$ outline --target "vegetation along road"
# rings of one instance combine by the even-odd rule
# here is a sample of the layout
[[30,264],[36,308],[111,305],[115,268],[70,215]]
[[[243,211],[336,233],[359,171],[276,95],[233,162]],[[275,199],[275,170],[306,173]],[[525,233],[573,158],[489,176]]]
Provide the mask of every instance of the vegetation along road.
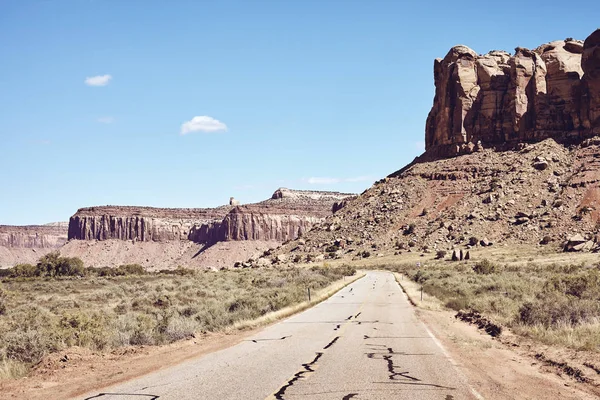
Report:
[[108,400],[143,394],[145,398],[164,399],[348,399],[473,399],[481,397],[471,389],[438,342],[417,318],[412,307],[390,272],[369,272],[365,277],[346,287],[327,300],[306,311],[274,325],[233,347],[109,388],[87,394],[80,398]]

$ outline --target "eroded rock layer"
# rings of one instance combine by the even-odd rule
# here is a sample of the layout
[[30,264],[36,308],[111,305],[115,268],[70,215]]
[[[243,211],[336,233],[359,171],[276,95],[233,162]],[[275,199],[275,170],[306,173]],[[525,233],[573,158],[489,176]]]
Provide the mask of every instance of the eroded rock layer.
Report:
[[283,241],[294,239],[327,216],[331,214],[334,203],[341,201],[351,195],[333,192],[300,191],[282,188],[273,193],[272,198],[256,204],[224,206],[212,209],[166,209],[146,207],[126,207],[110,206],[83,208],[71,217],[69,225],[69,239],[88,240],[103,240],[116,239],[149,242],[160,242],[186,240],[198,243],[212,244],[220,241],[241,240]]
[[63,245],[67,240],[67,228],[66,224],[57,224],[53,225],[44,225],[14,226],[0,225],[0,246],[8,248],[37,249],[56,249]]
[[426,153],[431,156],[451,156],[479,151],[484,147],[552,138],[558,141],[581,139],[600,134],[600,29],[590,35],[584,42],[570,38],[545,44],[533,50],[517,48],[514,55],[501,51],[492,51],[484,55],[479,55],[471,49],[462,45],[453,47],[444,59],[435,59],[434,72],[436,92],[434,102],[426,123]]

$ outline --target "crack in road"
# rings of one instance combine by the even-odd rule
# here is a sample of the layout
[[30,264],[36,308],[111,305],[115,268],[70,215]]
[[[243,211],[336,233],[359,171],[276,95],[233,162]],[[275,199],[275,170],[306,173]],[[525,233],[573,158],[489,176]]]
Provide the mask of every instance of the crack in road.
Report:
[[257,343],[263,341],[279,341],[284,340],[291,337],[293,335],[288,335],[290,336],[284,336],[280,338],[274,338],[256,339],[247,340],[245,341],[250,341],[254,343]]
[[149,400],[154,400],[159,399],[160,396],[156,395],[148,394],[125,393],[124,393],[98,393],[100,394],[89,397],[83,400],[89,400],[99,398],[105,396],[140,396],[149,398]]
[[329,343],[323,348],[325,350],[329,348],[335,344],[336,342],[340,337],[338,336],[336,337]]
[[323,355],[325,353],[317,352],[315,358],[310,362],[301,365],[305,369],[298,372],[283,386],[273,395],[278,400],[284,400],[283,396],[288,388],[294,385],[298,380],[302,378],[306,375],[315,372],[312,368]]

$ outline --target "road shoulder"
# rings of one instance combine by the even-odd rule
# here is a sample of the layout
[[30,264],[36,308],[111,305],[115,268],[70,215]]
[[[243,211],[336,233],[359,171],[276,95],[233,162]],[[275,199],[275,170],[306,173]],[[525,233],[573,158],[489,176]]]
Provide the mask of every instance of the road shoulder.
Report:
[[454,317],[455,313],[447,310],[432,297],[424,294],[421,301],[420,286],[397,273],[395,278],[412,304],[416,307],[417,315],[439,341],[455,362],[458,369],[465,375],[472,387],[486,399],[545,399],[550,398],[573,399],[596,399],[600,393],[593,391],[598,389],[578,382],[568,377],[561,376],[541,370],[539,361],[519,351],[516,347],[483,333],[474,326],[458,320]]

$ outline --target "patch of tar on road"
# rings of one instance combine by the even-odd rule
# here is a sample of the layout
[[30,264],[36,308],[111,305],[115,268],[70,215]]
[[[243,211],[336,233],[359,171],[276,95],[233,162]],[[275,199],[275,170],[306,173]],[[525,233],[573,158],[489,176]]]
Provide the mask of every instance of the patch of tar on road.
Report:
[[359,317],[362,312],[358,312],[354,317],[356,320],[358,317],[358,315]]
[[374,347],[378,350],[385,350],[385,353],[378,352],[366,353],[368,359],[381,359],[386,361],[387,368],[389,375],[388,374],[389,383],[395,383],[405,385],[427,386],[441,389],[456,390],[456,388],[430,383],[424,382],[420,379],[411,375],[409,371],[405,371],[399,372],[401,366],[396,364],[394,360],[394,356],[432,356],[436,354],[424,353],[421,354],[415,353],[396,352],[392,347],[387,346],[384,344],[368,344],[366,345]]
[[359,395],[357,394],[359,393],[351,393],[347,395],[346,395],[341,399],[343,400],[349,400]]
[[341,325],[339,324],[338,323],[334,329],[334,331],[336,331],[340,329]]
[[446,395],[445,400],[454,400],[454,396],[450,395]]
[[291,379],[274,394],[275,399],[280,400],[284,399],[284,395],[287,389],[295,384],[299,380],[314,372],[312,368],[318,361],[324,353],[320,352],[316,352],[316,357],[309,363],[302,364],[303,369],[295,374]]
[[329,348],[335,344],[340,337],[338,336],[336,337],[329,343],[323,348],[325,350]]
[[427,336],[372,336],[364,335],[363,334],[364,340],[371,339],[431,339],[431,337]]
[[250,341],[254,343],[256,343],[264,341],[281,341],[291,337],[293,335],[288,335],[290,336],[284,336],[280,338],[273,338],[255,339],[251,339],[245,341]]
[[98,393],[100,394],[84,399],[85,400],[89,400],[94,399],[101,398],[105,396],[125,396],[132,397],[130,396],[142,397],[146,398],[149,400],[154,400],[159,399],[160,396],[157,395],[147,394],[123,393]]

